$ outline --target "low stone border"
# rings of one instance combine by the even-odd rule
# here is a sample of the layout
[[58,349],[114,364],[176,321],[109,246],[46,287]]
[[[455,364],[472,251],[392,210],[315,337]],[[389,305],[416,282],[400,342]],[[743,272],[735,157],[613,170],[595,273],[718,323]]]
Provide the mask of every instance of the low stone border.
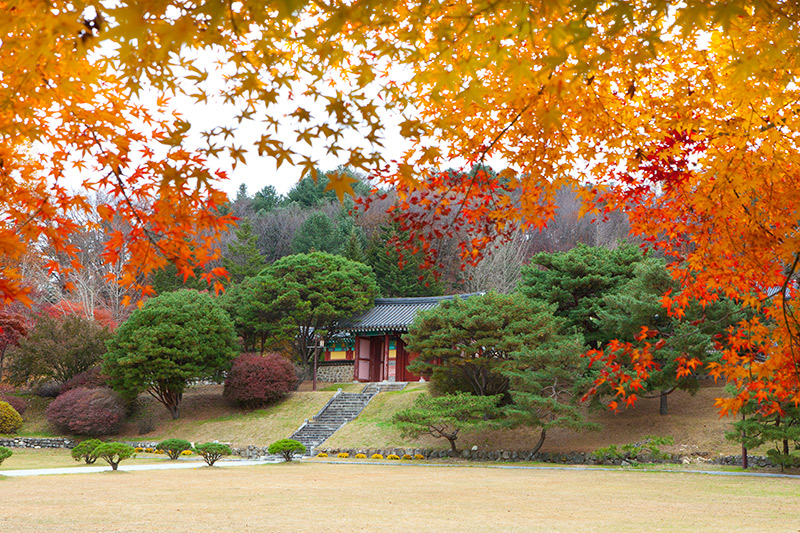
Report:
[[[457,457],[475,461],[505,461],[514,462],[531,460],[540,462],[560,464],[583,465],[628,465],[632,463],[623,459],[608,459],[601,461],[595,458],[592,453],[575,452],[565,453],[537,453],[532,459],[528,459],[529,453],[525,451],[500,451],[462,450]],[[329,457],[335,457],[341,452],[347,453],[352,457],[359,453],[365,454],[368,458],[377,453],[385,457],[392,453],[398,456],[421,454],[427,459],[447,458],[452,457],[450,450],[444,449],[433,450],[429,449],[407,449],[397,448],[375,449],[368,448],[358,449],[316,448],[315,453],[327,453]],[[646,455],[642,455],[636,460],[636,464],[710,464],[736,466],[741,465],[741,455],[730,455],[707,458],[697,455],[678,455],[674,454],[665,459],[656,458]],[[771,467],[775,466],[769,458],[761,456],[748,456],[750,466]]]
[[15,438],[0,438],[0,446],[8,447],[42,449],[43,448],[54,449],[65,448],[70,449],[76,447],[76,441],[66,438],[45,438],[23,437],[17,437]]

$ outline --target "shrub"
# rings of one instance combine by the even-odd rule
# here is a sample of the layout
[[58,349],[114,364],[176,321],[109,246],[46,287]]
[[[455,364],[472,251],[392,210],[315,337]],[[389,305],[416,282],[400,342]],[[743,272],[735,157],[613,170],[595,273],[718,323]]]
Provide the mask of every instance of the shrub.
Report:
[[145,453],[154,453],[154,448],[150,447],[144,449]]
[[106,387],[108,383],[108,378],[101,373],[101,367],[97,365],[89,369],[74,376],[63,383],[60,387],[60,394],[63,394],[68,391],[80,387],[92,389],[93,388],[97,388]]
[[421,454],[415,454],[414,456],[414,460],[424,460],[425,458],[425,456]]
[[46,398],[56,398],[60,393],[61,389],[61,385],[57,382],[53,381],[49,381],[41,384],[37,386],[34,390],[34,394],[39,397]]
[[204,459],[208,466],[213,466],[215,462],[224,456],[229,455],[233,452],[228,445],[219,443],[210,443],[199,444],[194,447],[194,451]]
[[182,456],[190,456],[194,453],[190,450],[185,450],[179,454]]
[[105,443],[96,447],[93,453],[95,458],[101,458],[107,462],[115,472],[120,462],[133,456],[135,452],[133,447],[123,443],[114,442],[112,443]]
[[282,439],[273,443],[269,446],[268,451],[270,454],[281,455],[287,462],[291,461],[295,454],[300,453],[306,453],[306,447],[301,443],[292,439]]
[[27,408],[27,403],[25,399],[17,396],[7,395],[0,395],[0,401],[4,401],[8,403],[22,416]]
[[328,454],[324,452],[321,452],[317,454],[317,457],[322,458],[327,458],[328,456]]
[[226,379],[223,395],[227,400],[246,407],[258,407],[273,403],[283,398],[294,389],[297,380],[294,367],[289,360],[278,354],[267,354],[263,356],[257,354],[250,353],[241,355],[234,360],[230,371]]
[[157,444],[156,449],[168,455],[171,460],[177,460],[183,451],[190,450],[192,447],[190,442],[182,439],[167,439]]
[[593,457],[600,462],[619,460],[636,461],[640,456],[647,455],[654,459],[664,460],[669,458],[670,454],[660,450],[660,446],[669,445],[674,444],[674,439],[667,437],[645,436],[643,440],[639,442],[630,444],[626,444],[618,448],[615,444],[592,452]]
[[356,459],[366,459],[367,457],[365,454],[361,453],[357,453],[355,456]]
[[12,434],[18,431],[21,427],[23,422],[21,417],[17,411],[9,403],[4,401],[0,401],[0,434]]
[[54,317],[40,316],[27,337],[21,339],[19,345],[11,349],[12,361],[9,370],[9,382],[20,384],[32,380],[53,382],[46,391],[54,397],[60,393],[61,384],[98,364],[106,350],[105,342],[110,338],[110,331],[91,319],[77,315]]
[[344,459],[349,458],[349,453],[346,452],[342,452],[337,455],[338,458],[342,458]]
[[9,448],[4,447],[0,446],[0,464],[2,464],[4,460],[10,457],[13,453]]
[[74,460],[79,461],[84,460],[86,464],[93,464],[97,458],[94,454],[95,449],[103,443],[97,439],[90,439],[82,442],[75,446],[71,451],[71,455]]
[[137,453],[141,453],[144,452],[144,448],[140,447],[135,447],[134,451]]
[[386,458],[386,459],[391,460],[399,460],[400,458],[398,455],[394,454],[389,454]]
[[380,460],[384,459],[383,455],[379,454],[380,453],[376,453],[371,456],[372,459],[376,459]]
[[409,454],[405,454],[400,458],[403,460],[411,460],[414,458]]
[[60,431],[78,435],[96,436],[114,434],[118,432],[123,421],[125,413],[124,407],[118,396],[112,390],[105,388],[91,389],[77,388],[66,392],[54,400],[46,410],[46,416],[49,422]]

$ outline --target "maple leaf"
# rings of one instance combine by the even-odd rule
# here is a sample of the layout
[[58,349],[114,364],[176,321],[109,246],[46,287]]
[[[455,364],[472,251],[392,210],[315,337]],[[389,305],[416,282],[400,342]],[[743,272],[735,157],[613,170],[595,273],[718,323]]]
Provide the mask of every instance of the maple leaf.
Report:
[[325,191],[331,190],[335,192],[337,197],[341,201],[343,201],[345,194],[353,195],[352,184],[357,182],[357,180],[346,173],[340,172],[331,172],[326,174],[326,177],[330,180],[326,186]]

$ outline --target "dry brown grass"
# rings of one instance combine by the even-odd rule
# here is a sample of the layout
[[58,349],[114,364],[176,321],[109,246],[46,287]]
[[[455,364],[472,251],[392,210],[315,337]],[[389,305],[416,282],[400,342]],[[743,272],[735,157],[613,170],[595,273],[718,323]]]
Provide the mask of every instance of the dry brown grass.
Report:
[[[726,440],[723,434],[730,429],[731,420],[727,418],[720,419],[713,405],[714,398],[724,395],[722,387],[705,387],[694,396],[678,391],[669,397],[669,415],[658,416],[658,399],[644,399],[639,401],[634,409],[615,413],[603,410],[587,413],[588,420],[602,425],[601,431],[574,431],[556,428],[549,431],[542,451],[559,452],[577,451],[588,452],[613,444],[620,445],[636,442],[648,435],[672,437],[676,445],[662,449],[673,452],[721,454],[740,453],[739,446]],[[412,384],[401,392],[383,393],[372,400],[359,418],[348,424],[331,437],[323,446],[333,448],[370,447],[423,447],[446,448],[448,443],[428,437],[413,439],[404,437],[387,423],[393,413],[412,404],[415,397],[428,389],[425,384]],[[530,450],[539,439],[539,430],[534,428],[519,428],[514,430],[488,431],[477,434],[465,434],[457,441],[460,448],[476,446],[490,450]]]
[[797,500],[798,480],[718,477],[686,474],[554,470],[511,470],[449,467],[295,464],[209,469],[129,472],[8,479],[0,480],[3,496],[0,531],[316,531],[587,531],[730,531],[738,529],[776,532],[795,531],[800,523],[800,505]]
[[164,407],[153,400],[142,396],[144,416],[156,417],[156,430],[143,434],[137,432],[136,423],[128,424],[121,437],[138,440],[159,440],[167,438],[180,438],[195,442],[203,442],[217,440],[231,443],[235,446],[255,444],[268,444],[288,436],[301,425],[305,418],[312,418],[335,393],[330,391],[306,392],[294,392],[284,401],[264,409],[248,410],[234,408],[222,399],[222,385],[191,388],[185,395],[182,405],[180,419],[172,420]]
[[[83,460],[75,461],[70,454],[70,450],[64,449],[36,449],[12,448],[13,454],[0,465],[0,475],[7,470],[40,469],[80,467],[87,466]],[[125,460],[122,464],[126,465],[135,464],[148,464],[167,463],[171,461],[168,456],[144,453],[139,453],[135,457]],[[103,460],[99,458],[92,466],[108,466]]]

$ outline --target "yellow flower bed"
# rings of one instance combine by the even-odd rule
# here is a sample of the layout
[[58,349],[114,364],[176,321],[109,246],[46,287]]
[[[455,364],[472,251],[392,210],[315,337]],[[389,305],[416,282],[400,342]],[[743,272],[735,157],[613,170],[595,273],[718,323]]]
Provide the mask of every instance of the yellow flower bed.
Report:
[[415,460],[423,460],[425,459],[424,455],[420,454],[415,454],[414,457]]
[[400,458],[398,455],[394,454],[389,454],[386,458],[389,460],[399,460]]
[[193,452],[190,450],[183,450],[180,455],[183,456],[188,456],[192,455]]
[[404,460],[411,460],[414,458],[409,454],[404,454],[401,459]]
[[366,459],[367,457],[365,454],[361,453],[357,453],[355,456],[356,459]]
[[344,459],[349,458],[349,453],[346,452],[342,452],[337,455],[338,458],[342,458]]
[[327,458],[328,456],[328,454],[324,452],[319,452],[316,457],[323,458]]
[[376,453],[371,456],[372,459],[377,459],[381,460],[384,459],[383,455],[379,454],[380,453]]

